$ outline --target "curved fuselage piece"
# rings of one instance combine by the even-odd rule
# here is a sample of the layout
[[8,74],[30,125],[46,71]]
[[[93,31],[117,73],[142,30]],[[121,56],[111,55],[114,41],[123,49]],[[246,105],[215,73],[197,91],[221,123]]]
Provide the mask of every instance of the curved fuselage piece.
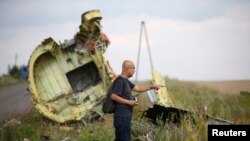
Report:
[[30,57],[28,67],[28,75],[29,89],[32,95],[32,100],[34,103],[37,110],[42,114],[52,120],[62,123],[73,120],[88,119],[98,116],[102,116],[101,107],[101,100],[112,81],[114,76],[112,70],[103,55],[109,43],[105,34],[101,33],[100,22],[101,18],[99,10],[93,10],[87,12],[82,15],[82,22],[80,26],[80,30],[73,39],[67,40],[63,43],[59,45],[51,38],[45,39],[34,51]]

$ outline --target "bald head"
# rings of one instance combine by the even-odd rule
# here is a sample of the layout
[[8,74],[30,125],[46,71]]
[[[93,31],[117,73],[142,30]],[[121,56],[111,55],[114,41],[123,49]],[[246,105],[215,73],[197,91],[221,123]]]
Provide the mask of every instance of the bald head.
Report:
[[132,77],[135,71],[135,67],[133,62],[130,60],[125,60],[122,65],[122,75],[128,77],[126,78]]
[[129,60],[125,60],[122,65],[122,70],[127,70],[129,67],[134,66],[133,62]]

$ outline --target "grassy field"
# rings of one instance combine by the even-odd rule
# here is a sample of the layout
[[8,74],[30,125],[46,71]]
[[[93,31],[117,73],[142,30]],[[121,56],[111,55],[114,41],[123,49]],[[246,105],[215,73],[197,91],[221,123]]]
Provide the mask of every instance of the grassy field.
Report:
[[5,76],[0,76],[0,87],[2,87],[14,84],[18,83],[22,81],[23,81],[25,80],[17,79],[16,79],[7,75],[3,75]]
[[241,91],[246,91],[250,92],[250,81],[248,80],[232,80],[230,81],[195,81],[189,82],[187,83],[191,83],[201,86],[205,86],[209,88],[215,89],[223,93],[228,94],[240,94]]
[[[63,124],[56,123],[47,119],[42,116],[34,109],[30,114],[24,117],[14,117],[7,121],[0,122],[0,141],[22,141],[26,139],[33,141],[110,141],[114,139],[114,132],[112,115],[106,115],[102,118],[95,120],[90,123],[85,123],[80,121]],[[225,93],[220,90],[213,89],[204,85],[200,85],[193,83],[189,83],[166,79],[166,84],[170,93],[171,93],[177,103],[184,106],[188,109],[194,109],[206,106],[207,107],[206,114],[210,115],[231,121],[235,124],[250,124],[250,97],[249,93],[236,94],[234,95]],[[183,116],[181,120],[181,125],[178,126],[170,122],[164,123],[159,120],[157,125],[151,123],[148,119],[144,118],[141,119],[141,111],[146,110],[149,106],[148,99],[146,94],[139,94],[138,99],[140,104],[136,107],[135,106],[132,128],[133,141],[143,141],[150,137],[154,141],[164,141],[168,140],[175,141],[207,141],[207,124],[202,116],[197,115],[195,119],[195,124],[190,120],[188,116]]]

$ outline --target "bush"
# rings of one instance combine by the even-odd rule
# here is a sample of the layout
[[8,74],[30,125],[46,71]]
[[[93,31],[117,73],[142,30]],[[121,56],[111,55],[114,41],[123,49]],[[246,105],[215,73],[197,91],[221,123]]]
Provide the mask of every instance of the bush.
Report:
[[16,78],[20,78],[21,77],[20,72],[20,68],[18,66],[14,65],[15,66],[11,67],[9,65],[8,70],[8,74],[12,77]]

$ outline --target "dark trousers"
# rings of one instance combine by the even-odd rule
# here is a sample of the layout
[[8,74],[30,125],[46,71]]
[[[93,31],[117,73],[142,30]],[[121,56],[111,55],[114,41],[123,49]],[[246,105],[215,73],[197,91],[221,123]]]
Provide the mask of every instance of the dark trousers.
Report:
[[115,134],[115,141],[131,141],[131,117],[126,117],[114,116],[114,120]]

